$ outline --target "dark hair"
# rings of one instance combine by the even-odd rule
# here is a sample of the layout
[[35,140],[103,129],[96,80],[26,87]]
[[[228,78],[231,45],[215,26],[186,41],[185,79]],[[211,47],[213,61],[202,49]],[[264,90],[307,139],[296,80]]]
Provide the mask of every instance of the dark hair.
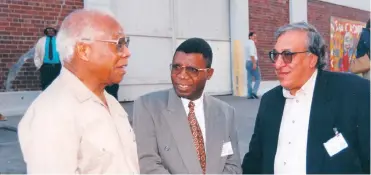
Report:
[[251,37],[256,33],[254,32],[250,32],[249,35],[249,40],[250,38]]
[[204,39],[198,38],[192,38],[188,39],[179,45],[177,49],[176,48],[176,52],[192,53],[197,53],[202,54],[204,59],[206,62],[206,67],[209,68],[211,67],[213,54],[210,46]]
[[368,29],[370,29],[370,18],[367,22],[366,27]]
[[51,27],[46,27],[44,30],[44,34],[47,35],[48,28],[49,29],[55,30],[54,31],[56,35],[57,31],[55,28]]
[[318,57],[317,65],[316,65],[318,69],[323,69],[326,67],[327,59],[326,47],[325,42],[321,35],[314,26],[305,22],[296,22],[298,23],[293,23],[280,27],[275,33],[275,38],[276,40],[283,34],[289,31],[303,31],[307,32],[307,47],[310,52]]

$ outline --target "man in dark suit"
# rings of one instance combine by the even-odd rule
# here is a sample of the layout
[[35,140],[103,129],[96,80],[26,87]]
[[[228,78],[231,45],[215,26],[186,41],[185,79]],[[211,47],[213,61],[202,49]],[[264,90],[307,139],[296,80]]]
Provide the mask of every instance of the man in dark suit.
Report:
[[370,173],[370,82],[355,75],[346,73],[335,73],[322,70],[325,65],[325,45],[322,37],[314,27],[306,23],[302,22],[287,25],[278,29],[275,35],[277,41],[269,56],[273,63],[280,85],[266,93],[262,98],[257,117],[254,132],[250,143],[249,152],[245,155],[242,166],[244,173],[264,174],[275,173],[304,174],[347,173],[351,174],[356,173]]

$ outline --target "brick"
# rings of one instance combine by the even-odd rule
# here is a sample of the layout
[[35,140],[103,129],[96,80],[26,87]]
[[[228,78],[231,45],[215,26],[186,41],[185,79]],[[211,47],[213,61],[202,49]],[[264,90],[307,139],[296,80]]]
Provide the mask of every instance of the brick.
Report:
[[[0,0],[0,92],[5,90],[3,85],[9,70],[18,60],[21,55],[22,55],[35,45],[37,41],[43,34],[43,29],[47,26],[54,25],[57,19],[56,18],[59,13],[62,1],[60,0],[45,0],[41,1],[37,0]],[[28,59],[25,63],[16,79],[13,83],[14,90],[40,90],[40,85],[39,74],[34,65],[32,59]],[[65,16],[75,9],[79,8],[83,8],[83,0],[66,0],[66,4],[63,8],[59,21],[59,25]]]
[[273,47],[274,40],[273,35],[274,31],[280,26],[285,24],[289,22],[289,7],[288,2],[285,1],[277,2],[277,0],[249,0],[249,21],[250,31],[254,31],[258,37],[258,41],[257,46],[259,61],[263,80],[275,80],[274,68],[268,57],[268,53]]

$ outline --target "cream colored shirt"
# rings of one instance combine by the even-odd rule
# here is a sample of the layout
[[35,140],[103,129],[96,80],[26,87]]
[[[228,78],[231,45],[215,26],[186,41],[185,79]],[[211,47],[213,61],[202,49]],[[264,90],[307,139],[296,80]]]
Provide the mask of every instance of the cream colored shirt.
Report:
[[110,95],[105,92],[109,110],[105,106],[100,99],[89,90],[76,76],[66,69],[62,68],[60,75],[44,92],[39,95],[29,108],[19,124],[18,131],[21,148],[27,167],[28,173],[36,173],[49,174],[53,173],[64,174],[86,174],[90,173],[99,174],[139,174],[139,168],[136,143],[134,134],[128,120],[127,114],[120,104]]
[[[202,96],[198,99],[194,101],[195,107],[195,113],[196,119],[199,125],[203,136],[205,150],[206,148],[206,135],[205,120],[204,109],[204,105],[203,98],[204,100],[204,95],[200,95]],[[188,105],[190,101],[189,99],[181,98],[182,103],[188,117],[189,112],[189,108]]]
[[310,113],[316,78],[318,73],[317,69],[312,75],[310,79],[305,83],[301,89],[297,91],[295,96],[290,94],[288,90],[283,89],[283,95],[286,99],[284,110],[279,133],[279,136],[274,166],[274,174],[306,174],[307,140],[309,123]]

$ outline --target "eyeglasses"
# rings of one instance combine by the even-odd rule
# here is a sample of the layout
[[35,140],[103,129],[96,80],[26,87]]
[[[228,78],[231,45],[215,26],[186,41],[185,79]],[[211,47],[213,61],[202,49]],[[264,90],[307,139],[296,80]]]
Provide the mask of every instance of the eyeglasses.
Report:
[[287,51],[283,51],[280,53],[274,50],[269,52],[269,56],[270,60],[274,63],[278,60],[280,54],[282,56],[282,60],[283,60],[285,64],[288,64],[292,62],[293,56],[293,55],[301,53],[307,53],[310,51],[295,52]]
[[170,64],[171,73],[174,74],[178,74],[182,72],[184,68],[186,73],[186,74],[192,77],[197,77],[201,71],[206,71],[210,69],[208,68],[196,68],[189,66],[182,66],[178,64]]
[[95,39],[83,38],[80,40],[87,41],[94,41],[107,42],[116,44],[117,53],[118,52],[122,51],[123,46],[125,45],[127,47],[129,46],[130,38],[131,37],[122,37],[116,40],[105,40]]

